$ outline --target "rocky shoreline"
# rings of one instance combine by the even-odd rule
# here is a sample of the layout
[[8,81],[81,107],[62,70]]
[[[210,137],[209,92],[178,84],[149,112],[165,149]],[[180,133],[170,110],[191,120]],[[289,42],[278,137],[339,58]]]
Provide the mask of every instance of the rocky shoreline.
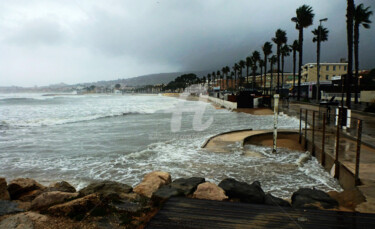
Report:
[[[172,179],[170,173],[159,171],[155,171],[145,175],[141,183],[134,187],[113,181],[101,181],[95,182],[78,191],[68,183],[64,181],[54,183],[46,187],[29,178],[18,178],[7,183],[5,178],[0,178],[0,228],[115,228],[144,228],[147,223],[158,211],[169,198],[178,196],[182,197],[213,200],[282,206],[287,207],[353,211],[356,204],[355,198],[348,199],[346,194],[334,192],[326,193],[317,189],[301,188],[292,195],[290,200],[281,199],[263,191],[259,182],[255,181],[251,184],[237,181],[231,178],[224,179],[217,185],[199,177]],[[342,195],[346,195],[346,201],[342,201]]]

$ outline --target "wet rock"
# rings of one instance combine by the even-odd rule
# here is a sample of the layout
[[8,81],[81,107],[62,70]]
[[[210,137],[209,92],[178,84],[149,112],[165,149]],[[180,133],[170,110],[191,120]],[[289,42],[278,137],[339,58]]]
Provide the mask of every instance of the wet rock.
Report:
[[19,208],[25,211],[29,211],[31,208],[31,202],[25,202],[18,200],[14,200],[14,203],[15,201],[18,205],[18,209]]
[[186,196],[193,193],[196,189],[198,185],[205,182],[205,178],[195,177],[191,177],[193,178],[180,178],[175,180],[171,183],[171,187],[175,188],[179,190]]
[[48,187],[48,191],[55,191],[66,192],[75,193],[76,191],[76,189],[71,185],[67,182],[63,181],[59,181],[61,182],[57,182],[52,184]]
[[7,188],[7,183],[5,178],[0,178],[0,200],[10,200],[10,196],[8,191]]
[[91,184],[79,191],[79,196],[86,196],[95,193],[99,194],[102,199],[111,200],[115,200],[120,199],[122,194],[126,194],[131,192],[132,191],[132,187],[126,184],[121,183],[112,181],[100,181]]
[[24,214],[15,214],[17,215],[10,216],[6,218],[0,222],[0,228],[15,229],[32,229],[34,228],[32,220]]
[[123,200],[125,201],[118,201],[111,203],[110,203],[109,207],[110,206],[116,211],[122,213],[137,213],[143,210],[144,208],[145,207],[141,205],[143,204],[133,202],[131,201],[127,201]]
[[168,185],[169,186],[163,186],[152,194],[152,198],[151,199],[156,203],[161,203],[172,197],[177,196],[183,196],[184,194],[183,192],[175,188]]
[[10,214],[17,213],[25,211],[21,209],[20,209],[17,202],[6,200],[0,200],[0,216]]
[[34,190],[43,190],[46,188],[45,187],[34,180],[29,178],[19,178],[14,180],[13,180],[9,183],[8,188],[7,188],[10,195],[11,199],[17,199],[24,194]]
[[171,177],[169,173],[160,171],[155,171],[145,175],[141,183],[136,186],[133,191],[139,194],[147,197],[150,198],[152,197],[152,193],[159,189],[161,186],[170,184],[171,182]]
[[61,204],[56,205],[51,207],[47,210],[51,215],[60,216],[66,216],[77,219],[82,219],[85,215],[91,211],[97,209],[95,208],[100,209],[102,205],[102,203],[98,194],[90,194],[90,195],[77,199]]
[[280,198],[276,197],[271,194],[270,195],[269,193],[265,195],[265,199],[264,204],[269,205],[281,206],[286,207],[291,207],[290,203],[287,201]]
[[138,202],[142,201],[143,198],[137,193],[123,193],[121,194],[120,195],[120,199],[123,200],[134,202]]
[[261,187],[259,182],[257,181],[254,182],[250,185],[244,182],[239,182],[232,178],[227,178],[220,182],[219,187],[221,187],[225,192],[225,193],[229,198],[240,199],[241,202],[249,203],[253,203],[260,204],[264,203],[265,194]]
[[36,198],[38,196],[42,193],[43,193],[43,191],[39,189],[38,190],[34,190],[21,194],[18,198],[18,200],[25,202],[29,202]]
[[[20,213],[15,215],[10,216],[6,218],[0,222],[0,228],[15,229],[30,229],[35,228],[33,227],[39,223],[42,223],[48,221],[48,217],[44,215],[39,214],[35,212],[28,212],[24,213]],[[37,225],[36,228],[38,228]]]
[[326,193],[320,190],[314,189],[304,188],[300,188],[298,191],[293,193],[292,198],[292,206],[295,208],[308,208],[317,209],[321,208],[326,209],[332,209],[338,207],[338,202],[332,198]]
[[204,182],[206,183],[199,184],[196,191],[194,192],[193,197],[194,198],[200,199],[215,200],[222,201],[228,199],[228,196],[225,195],[225,191],[221,188],[216,185],[216,184],[209,182]]
[[78,196],[78,193],[74,193],[55,191],[51,191],[53,192],[46,192],[40,195],[33,200],[31,204],[31,208],[37,210],[42,210],[54,205],[63,203],[69,200]]

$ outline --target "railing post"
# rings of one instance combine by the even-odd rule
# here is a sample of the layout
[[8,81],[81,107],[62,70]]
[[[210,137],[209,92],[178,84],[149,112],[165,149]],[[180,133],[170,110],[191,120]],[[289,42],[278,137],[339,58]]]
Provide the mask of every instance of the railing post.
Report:
[[341,118],[341,112],[339,111],[338,115],[338,119],[336,135],[336,145],[335,162],[334,160],[335,168],[335,172],[334,176],[335,178],[339,178],[339,144],[340,132]]
[[302,137],[302,108],[300,108],[300,116],[299,131],[299,142],[301,145]]
[[322,137],[322,148],[321,159],[321,163],[324,168],[325,164],[325,137],[326,121],[326,113],[323,113],[323,122]]
[[314,142],[315,138],[315,111],[313,111],[313,122],[312,126],[313,124],[312,129],[312,155],[315,156],[315,140]]
[[362,120],[358,120],[357,131],[357,141],[356,158],[355,176],[355,186],[360,185],[359,173],[360,157],[361,144],[362,126]]
[[308,146],[307,139],[307,125],[308,115],[308,111],[306,108],[305,115],[305,149],[306,151]]

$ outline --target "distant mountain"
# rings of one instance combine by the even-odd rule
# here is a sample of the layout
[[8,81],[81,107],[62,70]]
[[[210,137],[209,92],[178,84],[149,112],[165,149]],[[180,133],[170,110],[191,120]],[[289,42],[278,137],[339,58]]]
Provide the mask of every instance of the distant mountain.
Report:
[[[197,75],[198,77],[202,77],[208,74],[211,71],[191,71],[187,72],[183,72],[165,73],[151,74],[139,76],[125,79],[121,79],[106,81],[99,81],[95,83],[92,84],[97,85],[113,85],[118,83],[124,85],[124,84],[130,86],[142,86],[149,85],[162,84],[166,84],[173,80],[177,77],[184,74],[193,73]],[[91,84],[89,83],[85,83],[85,85]]]

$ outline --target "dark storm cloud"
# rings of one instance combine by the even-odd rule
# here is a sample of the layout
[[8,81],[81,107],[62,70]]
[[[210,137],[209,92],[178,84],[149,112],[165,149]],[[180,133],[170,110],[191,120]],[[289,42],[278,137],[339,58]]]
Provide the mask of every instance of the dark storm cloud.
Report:
[[[0,29],[5,32],[0,34],[0,48],[6,51],[0,54],[0,61],[5,64],[0,67],[0,75],[7,75],[6,79],[0,79],[0,85],[19,84],[36,84],[51,83],[63,81],[69,83],[111,79],[159,72],[220,69],[224,66],[230,66],[249,55],[255,50],[260,50],[263,43],[271,40],[276,30],[280,28],[287,31],[288,43],[292,43],[298,36],[295,26],[289,19],[295,15],[295,9],[305,3],[312,6],[316,15],[313,26],[305,29],[304,62],[314,62],[316,46],[312,41],[311,30],[317,27],[319,18],[329,17],[329,20],[323,24],[330,30],[329,41],[322,45],[322,62],[335,62],[346,55],[346,1],[342,0],[289,0],[283,1],[269,0],[239,1],[209,0],[205,1],[191,0],[100,1],[51,1],[35,0],[33,1],[15,1],[0,8]],[[372,39],[375,35],[374,29],[367,30],[361,29],[360,53],[361,57],[361,67],[366,68],[375,67],[374,57],[375,45]],[[362,1],[356,0],[357,4],[361,2],[375,10],[375,2],[370,0]],[[287,70],[290,69],[291,58],[287,58]],[[22,69],[15,67],[22,65]]]

